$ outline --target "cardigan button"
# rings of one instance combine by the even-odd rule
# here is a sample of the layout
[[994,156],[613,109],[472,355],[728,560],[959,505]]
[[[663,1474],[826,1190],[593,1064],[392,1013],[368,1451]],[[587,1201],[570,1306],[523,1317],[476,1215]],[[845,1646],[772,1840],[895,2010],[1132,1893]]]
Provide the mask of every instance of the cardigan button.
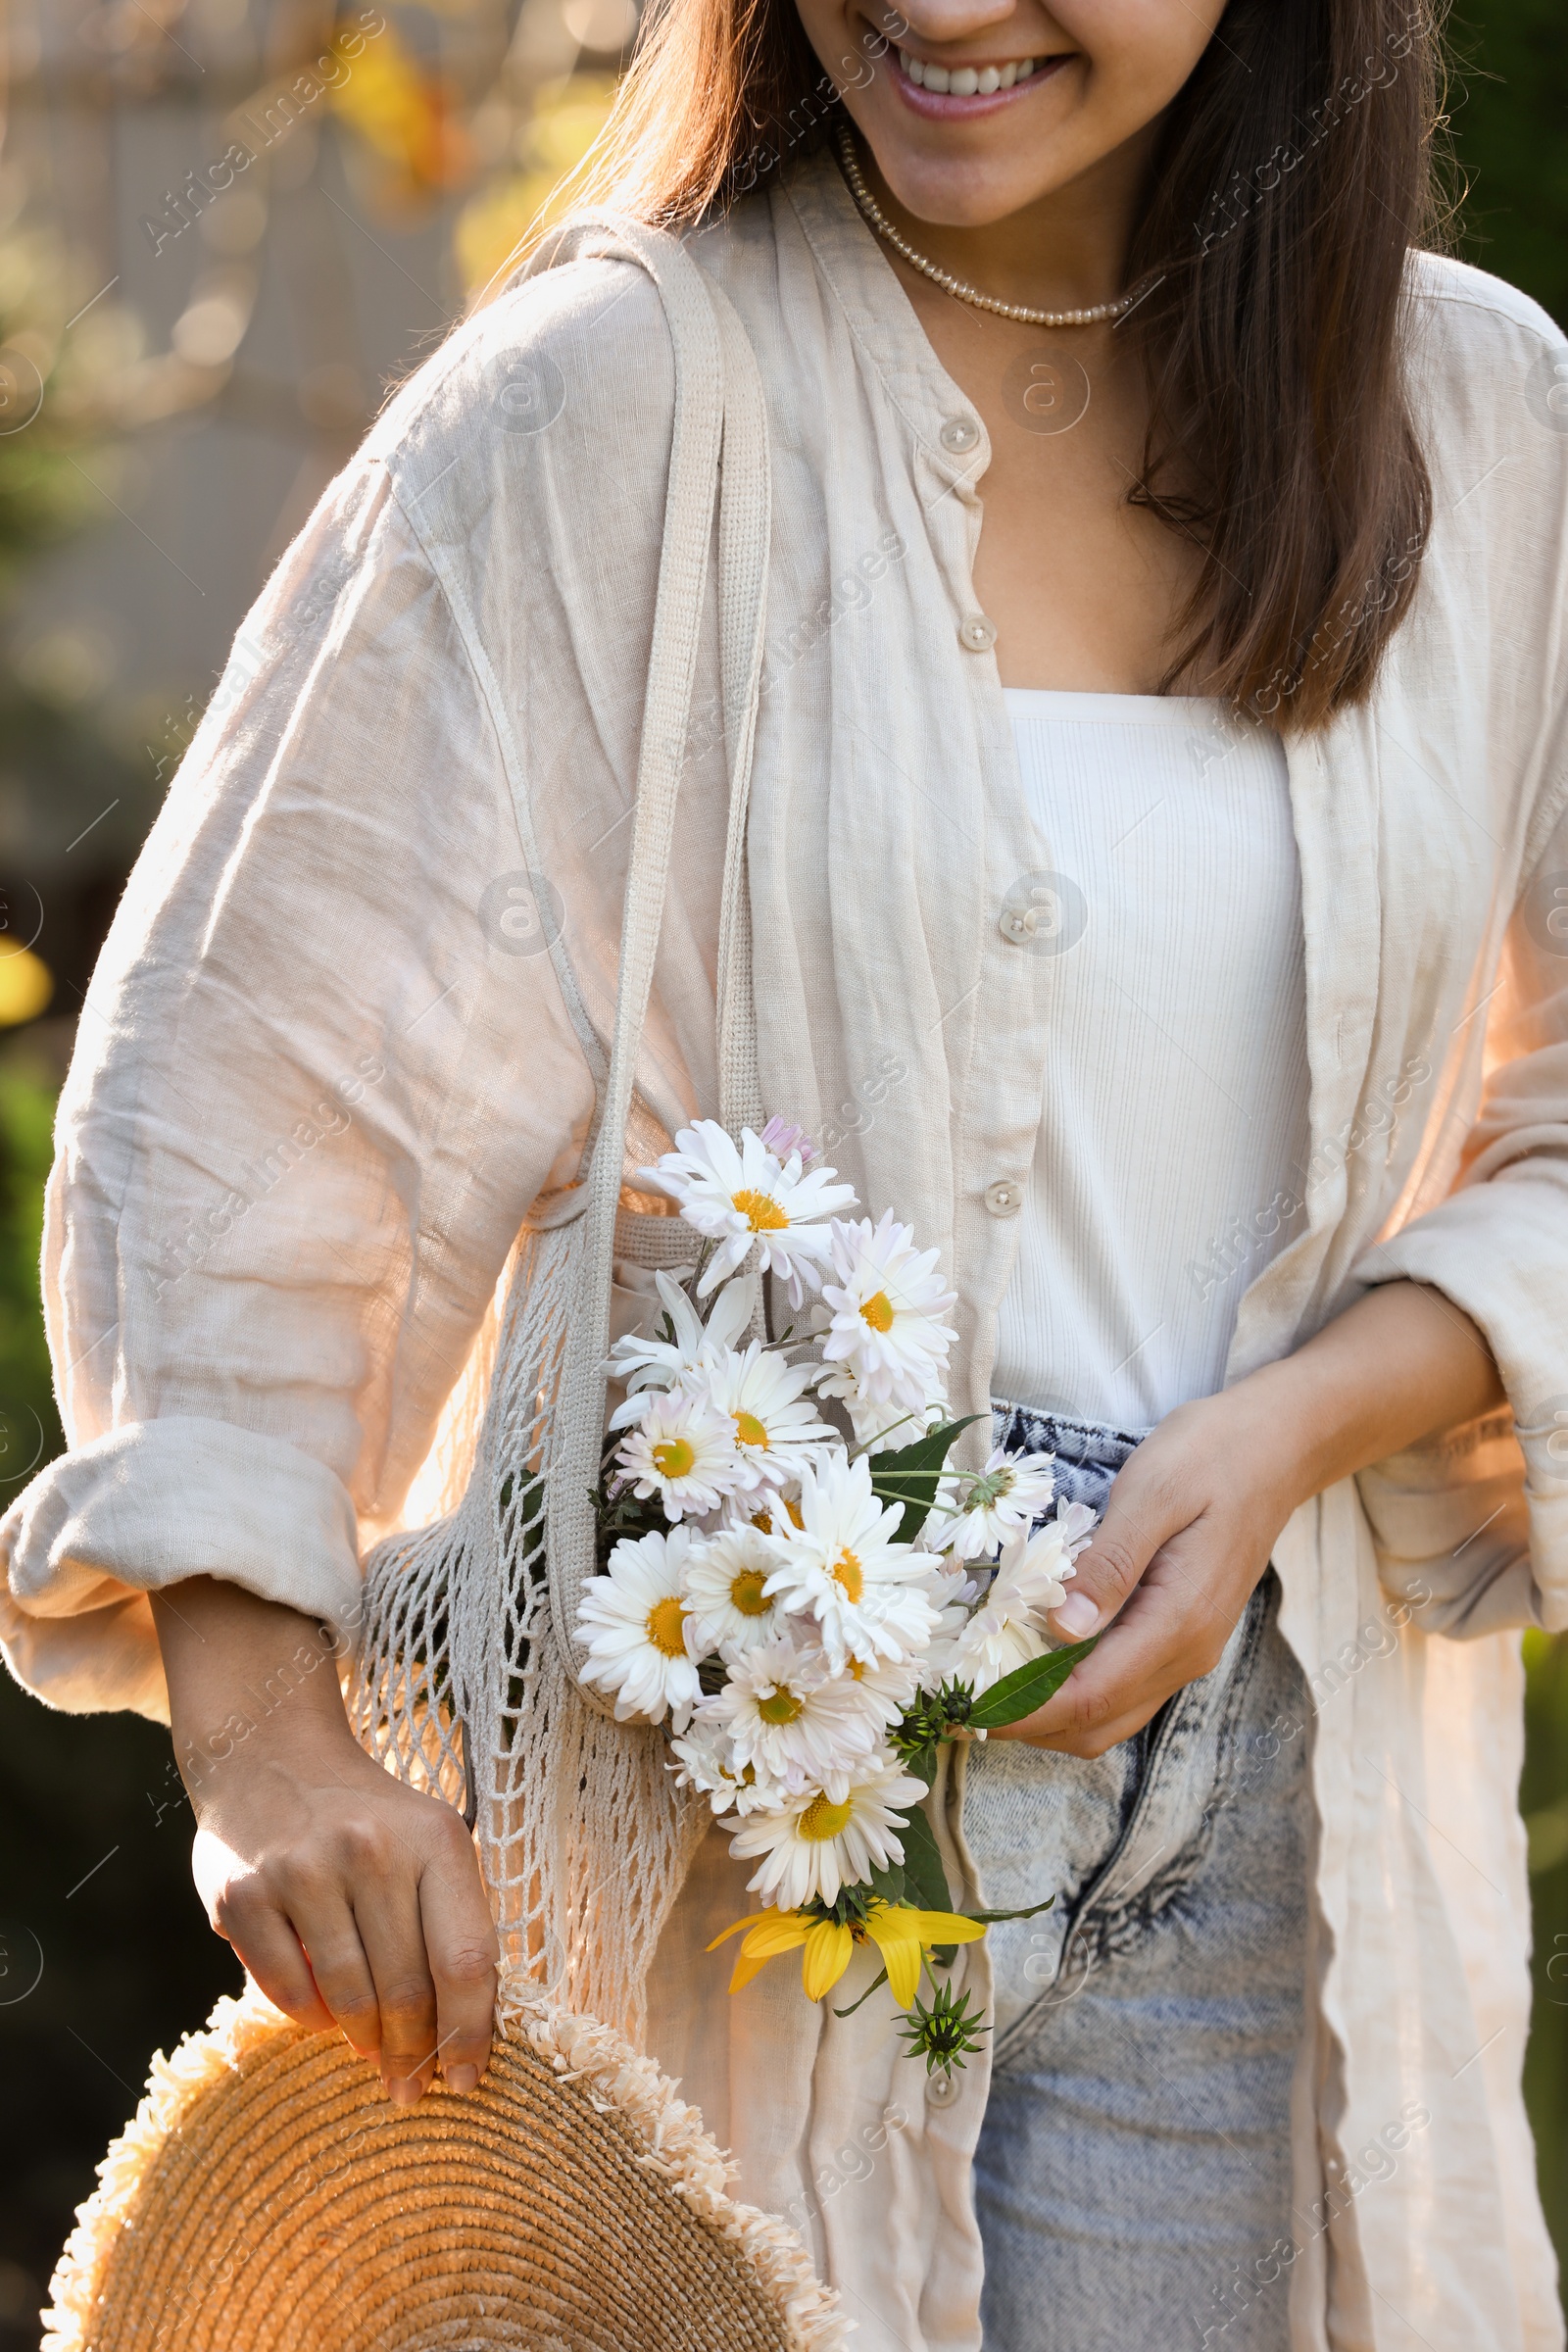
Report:
[[996,624],[983,614],[976,613],[963,620],[958,633],[960,642],[966,650],[977,653],[987,652],[994,644],[998,634]]
[[939,2070],[928,2075],[924,2095],[928,2105],[939,2110],[952,2106],[960,2096],[961,2087],[956,2071]]
[[1022,1185],[1014,1180],[996,1180],[986,1188],[983,1198],[987,1210],[996,1217],[1006,1218],[1015,1215],[1023,1204],[1024,1193]]
[[979,429],[969,418],[956,417],[949,420],[941,427],[939,436],[942,446],[951,453],[963,454],[974,448],[980,439]]
[[1055,956],[1071,950],[1086,933],[1090,916],[1089,903],[1073,877],[1056,871],[1032,870],[1017,877],[1005,893],[997,913],[997,926],[1003,938],[1013,947],[1037,956]]

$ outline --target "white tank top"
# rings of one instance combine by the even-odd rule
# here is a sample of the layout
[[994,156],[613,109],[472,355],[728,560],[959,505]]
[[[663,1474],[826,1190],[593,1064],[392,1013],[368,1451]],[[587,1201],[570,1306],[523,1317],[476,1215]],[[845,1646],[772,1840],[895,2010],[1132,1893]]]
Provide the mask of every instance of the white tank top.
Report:
[[1258,1270],[1304,1226],[1308,1083],[1298,874],[1283,748],[1272,730],[1237,722],[1226,705],[1207,700],[1005,690],[1026,794],[1056,880],[1040,901],[1053,972],[1041,1118],[1012,1278],[1002,1307],[993,1396],[1136,1431],[1221,1386],[1240,1297]]

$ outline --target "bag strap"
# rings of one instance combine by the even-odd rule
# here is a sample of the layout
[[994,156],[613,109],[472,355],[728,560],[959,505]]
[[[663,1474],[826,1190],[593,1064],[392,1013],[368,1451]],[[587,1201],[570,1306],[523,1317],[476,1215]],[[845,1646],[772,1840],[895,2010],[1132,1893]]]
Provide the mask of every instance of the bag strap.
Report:
[[[765,406],[754,353],[732,306],[669,234],[612,215],[577,216],[530,265],[530,271],[569,258],[623,258],[645,269],[661,294],[674,352],[675,393],[668,489],[640,747],[612,1048],[586,1182],[581,1279],[562,1371],[551,1453],[547,1533],[552,1619],[560,1655],[572,1659],[580,1591],[594,1567],[593,1487],[597,1481],[603,1438],[612,1267],[628,1116],[665,899],[669,858],[705,605],[715,488],[718,496],[718,609],[729,797],[718,956],[718,1065],[721,1118],[727,1126],[760,1119],[745,835],[763,650],[770,490]],[[598,1694],[583,1687],[583,1699],[609,1712]]]
[[759,369],[749,337],[723,291],[710,281],[707,288],[718,322],[724,367],[725,407],[719,523],[719,611],[724,732],[729,760],[728,815],[718,949],[717,1050],[720,1121],[730,1131],[762,1123],[753,985],[751,918],[746,858],[747,824],[764,652],[771,484],[765,406]]

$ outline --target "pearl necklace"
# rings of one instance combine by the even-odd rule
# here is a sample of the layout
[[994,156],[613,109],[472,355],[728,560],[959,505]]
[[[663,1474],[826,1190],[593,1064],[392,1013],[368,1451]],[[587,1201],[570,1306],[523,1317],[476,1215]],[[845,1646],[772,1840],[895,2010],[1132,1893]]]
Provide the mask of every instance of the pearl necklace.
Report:
[[1055,312],[1002,302],[985,294],[941,269],[909,245],[878,207],[864,181],[848,125],[840,123],[837,140],[840,163],[853,199],[868,225],[912,267],[951,295],[971,306],[1016,321],[1051,328],[1092,324],[1117,320],[1132,308],[1136,297],[1133,292],[1092,307]]

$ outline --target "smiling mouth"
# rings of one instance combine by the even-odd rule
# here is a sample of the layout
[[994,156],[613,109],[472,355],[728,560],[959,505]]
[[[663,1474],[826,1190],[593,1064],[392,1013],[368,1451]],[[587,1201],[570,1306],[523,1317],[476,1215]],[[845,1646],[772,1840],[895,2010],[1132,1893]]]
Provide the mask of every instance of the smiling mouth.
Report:
[[901,79],[933,95],[962,99],[991,97],[1023,84],[1066,61],[1061,57],[1040,58],[1031,57],[980,66],[948,67],[917,58],[901,48],[896,49]]

